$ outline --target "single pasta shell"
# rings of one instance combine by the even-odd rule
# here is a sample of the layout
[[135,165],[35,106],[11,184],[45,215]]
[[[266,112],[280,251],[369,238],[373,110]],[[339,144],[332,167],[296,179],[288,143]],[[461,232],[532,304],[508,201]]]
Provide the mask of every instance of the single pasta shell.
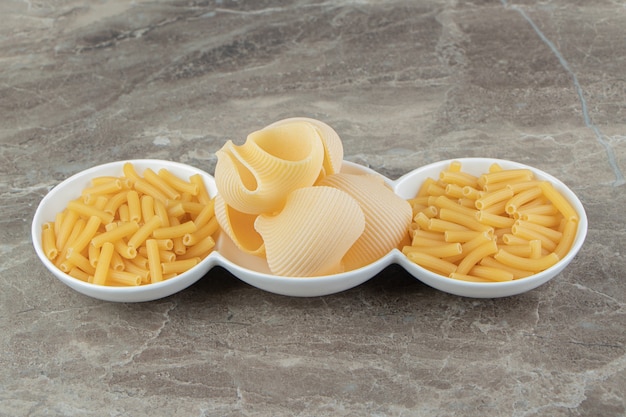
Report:
[[270,213],[278,211],[282,208],[289,193],[298,188],[310,186],[317,180],[324,158],[324,147],[316,130],[311,124],[303,122],[293,122],[272,128],[268,128],[251,133],[243,145],[237,146],[230,140],[216,153],[218,160],[215,171],[215,178],[217,189],[228,205],[241,212],[251,214]]
[[317,276],[341,272],[343,268],[341,261],[344,255],[364,231],[365,221],[363,213],[357,202],[346,193],[333,188],[315,186],[298,189],[289,194],[286,205],[282,211],[274,216],[260,214],[255,223],[255,228],[262,236],[265,243],[267,262],[273,274],[284,276],[302,277]]
[[377,260],[399,246],[405,238],[412,219],[412,210],[409,203],[395,194],[379,177],[370,175],[359,175],[340,173],[325,177],[319,184],[337,188],[347,193],[358,202],[365,216],[365,230],[356,243],[352,246],[343,259],[345,266],[347,270],[359,268]]
[[302,117],[294,117],[285,119],[275,122],[267,127],[271,127],[293,122],[307,122],[313,125],[317,130],[322,140],[325,152],[325,156],[323,165],[324,175],[329,175],[340,172],[344,154],[343,146],[340,138],[336,131],[329,125],[317,119]]
[[231,239],[238,248],[244,252],[258,256],[263,256],[265,253],[265,248],[262,237],[258,234],[254,228],[254,222],[258,216],[240,212],[233,208],[228,206],[219,193],[215,198],[214,207],[216,219],[221,228]]

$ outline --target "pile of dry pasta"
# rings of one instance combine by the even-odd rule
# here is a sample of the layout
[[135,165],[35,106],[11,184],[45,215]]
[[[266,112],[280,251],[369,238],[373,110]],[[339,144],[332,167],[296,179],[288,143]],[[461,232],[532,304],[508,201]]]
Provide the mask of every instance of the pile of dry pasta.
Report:
[[67,208],[56,215],[55,220],[44,224],[42,231],[42,243],[45,254],[62,271],[78,279],[98,285],[123,286],[133,286],[159,282],[186,271],[197,264],[212,251],[215,244],[213,237],[219,227],[214,215],[214,201],[210,197],[200,174],[193,175],[187,180],[183,180],[164,168],[156,172],[148,168],[140,176],[131,163],[125,163],[122,177],[99,177],[92,179],[90,186],[82,191],[81,197],[68,203]]
[[403,247],[403,253],[413,262],[436,273],[455,279],[478,282],[500,282],[523,278],[544,270],[558,262],[569,251],[575,236],[579,219],[577,213],[566,199],[549,182],[536,179],[529,169],[503,169],[497,164],[491,165],[487,173],[477,176],[462,172],[459,161],[453,161],[449,167],[441,172],[438,179],[428,178],[422,185],[415,198],[409,200],[413,208],[413,220],[410,231],[411,245]]
[[218,192],[215,201],[216,218],[222,230],[242,252],[266,259],[271,274],[283,276],[308,277],[334,274],[356,269],[375,261],[401,245],[406,238],[406,231],[411,221],[411,207],[377,176],[349,174],[341,171],[343,158],[343,147],[340,137],[330,126],[318,120],[307,118],[291,118],[278,121],[248,135],[244,144],[236,145],[229,140],[216,154],[218,159],[215,171],[215,179]]

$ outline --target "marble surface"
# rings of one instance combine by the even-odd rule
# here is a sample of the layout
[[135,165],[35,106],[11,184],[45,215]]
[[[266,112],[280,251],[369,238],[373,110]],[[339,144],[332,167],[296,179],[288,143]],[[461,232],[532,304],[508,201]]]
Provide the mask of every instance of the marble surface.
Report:
[[[0,2],[0,236],[0,411],[1,416],[443,416],[624,416],[626,405],[624,218],[626,154],[626,4],[619,0],[518,0],[514,1],[392,0],[135,1],[11,0]],[[132,158],[159,158],[183,162],[214,172],[216,151],[228,139],[242,142],[247,134],[275,120],[292,116],[315,117],[332,125],[343,138],[346,158],[395,178],[419,166],[442,159],[479,155],[511,159],[541,168],[569,184],[585,205],[590,223],[587,241],[575,261],[552,282],[520,296],[492,300],[460,298],[433,290],[392,266],[361,286],[339,294],[317,298],[291,298],[257,290],[218,268],[183,292],[151,303],[121,304],[98,301],[76,293],[56,280],[37,260],[28,234],[33,213],[46,192],[69,175],[97,164]]]

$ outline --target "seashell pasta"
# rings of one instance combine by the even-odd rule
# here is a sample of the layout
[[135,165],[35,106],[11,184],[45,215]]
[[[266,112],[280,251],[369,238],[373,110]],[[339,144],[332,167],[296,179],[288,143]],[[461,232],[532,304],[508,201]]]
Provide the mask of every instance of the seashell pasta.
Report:
[[332,127],[325,123],[315,119],[300,117],[295,117],[275,122],[267,127],[279,126],[287,123],[298,122],[306,122],[312,124],[317,130],[323,143],[325,155],[322,168],[323,170],[323,175],[330,175],[340,171],[343,159],[343,146],[340,137]]
[[319,176],[324,157],[324,148],[317,131],[311,124],[303,122],[294,122],[257,131],[249,135],[244,145],[236,146],[229,140],[222,149],[217,152],[218,162],[215,173],[216,184],[226,203],[242,213],[257,214],[276,211],[281,209],[289,192],[296,189],[312,185]]
[[341,173],[343,148],[339,135],[326,123],[314,119],[297,117],[277,121],[249,135],[243,145],[237,146],[230,140],[217,153],[218,160],[215,171],[215,178],[218,194],[215,199],[215,217],[221,228],[239,249],[246,253],[266,258],[271,273],[283,276],[304,277],[326,275],[359,268],[375,261],[400,245],[406,237],[413,216],[410,204],[396,195],[379,176]]
[[365,217],[357,201],[344,192],[335,188],[320,186],[300,188],[289,194],[287,203],[282,211],[275,216],[267,215],[260,215],[255,222],[255,227],[265,242],[268,264],[274,274],[287,276],[315,276],[343,272],[342,258],[362,234],[365,227]]
[[222,230],[228,235],[238,248],[244,252],[254,255],[261,256],[265,255],[265,249],[262,237],[258,233],[254,228],[254,221],[259,216],[240,212],[230,206],[229,207],[219,193],[215,198],[215,216]]
[[395,194],[391,189],[387,187],[381,179],[370,175],[359,175],[339,173],[324,178],[318,184],[334,187],[347,193],[358,202],[365,216],[365,230],[358,240],[350,249],[344,259],[346,269],[350,270],[364,266],[380,258],[396,247],[405,236],[412,219],[412,209],[409,203]]

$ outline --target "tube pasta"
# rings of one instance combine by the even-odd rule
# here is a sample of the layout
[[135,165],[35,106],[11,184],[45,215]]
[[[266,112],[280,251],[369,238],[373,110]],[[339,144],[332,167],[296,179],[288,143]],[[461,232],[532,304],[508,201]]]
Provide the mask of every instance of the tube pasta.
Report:
[[185,181],[180,178],[176,176],[166,169],[163,168],[158,171],[157,175],[163,179],[166,182],[173,188],[181,193],[188,193],[194,196],[198,195],[199,189],[199,183]]
[[184,223],[176,225],[163,228],[158,228],[151,233],[157,239],[171,239],[179,237],[182,237],[187,234],[195,232],[197,229],[196,225],[193,221],[189,220]]
[[[97,177],[81,194],[91,196],[88,205],[79,199],[69,202],[65,210],[55,215],[54,221],[44,223],[42,227],[42,243],[44,251],[59,269],[78,279],[98,285],[141,285],[159,281],[183,272],[199,262],[213,250],[215,243],[213,236],[217,234],[219,227],[215,218],[214,201],[209,195],[200,175],[195,179],[195,183],[177,177],[165,169],[160,170],[158,174],[151,170],[145,172],[151,179],[151,183],[143,178],[131,163],[125,163],[122,170],[124,177]],[[195,222],[200,217],[202,232],[187,246],[182,245],[182,238],[186,233],[195,232],[199,229]],[[178,264],[175,272],[160,272],[162,263],[182,261],[181,254],[187,254],[188,261]],[[150,257],[154,258],[154,253],[146,248],[149,240],[151,247],[155,245],[159,257],[157,269],[154,265],[150,271]],[[180,209],[174,217],[169,215],[166,205],[170,201],[180,203]],[[147,184],[168,197],[163,199],[154,193],[143,193],[141,184]],[[199,200],[199,188],[205,191],[206,204]]]
[[123,223],[105,232],[93,237],[91,240],[91,244],[96,247],[100,247],[106,242],[114,242],[118,240],[132,235],[138,231],[140,227],[138,223],[134,221]]
[[[155,215],[155,200],[153,197],[149,195],[144,195],[140,197],[141,215],[144,221],[148,221]],[[157,202],[162,200],[156,200]]]
[[50,222],[45,222],[42,227],[42,244],[43,250],[49,260],[53,260],[57,257],[58,253],[55,242],[55,232],[54,223]]
[[[437,215],[429,217],[421,211],[417,211],[408,230],[412,242],[402,250],[408,259],[430,270],[451,278],[479,282],[499,282],[525,278],[550,267],[568,254],[576,235],[578,216],[571,204],[549,182],[536,180],[529,169],[508,170],[492,165],[487,173],[480,175],[475,185],[462,185],[462,195],[458,194],[460,166],[456,163],[442,171],[439,182],[427,177],[412,202],[426,206],[432,202],[438,209]],[[441,245],[441,234],[445,242],[461,244],[461,252],[454,255],[449,247]],[[440,189],[453,190],[447,195],[442,195]]]
[[178,191],[169,185],[164,179],[160,177],[151,169],[147,167],[143,173],[145,180],[160,191],[169,199],[175,200],[180,199],[181,195]]

